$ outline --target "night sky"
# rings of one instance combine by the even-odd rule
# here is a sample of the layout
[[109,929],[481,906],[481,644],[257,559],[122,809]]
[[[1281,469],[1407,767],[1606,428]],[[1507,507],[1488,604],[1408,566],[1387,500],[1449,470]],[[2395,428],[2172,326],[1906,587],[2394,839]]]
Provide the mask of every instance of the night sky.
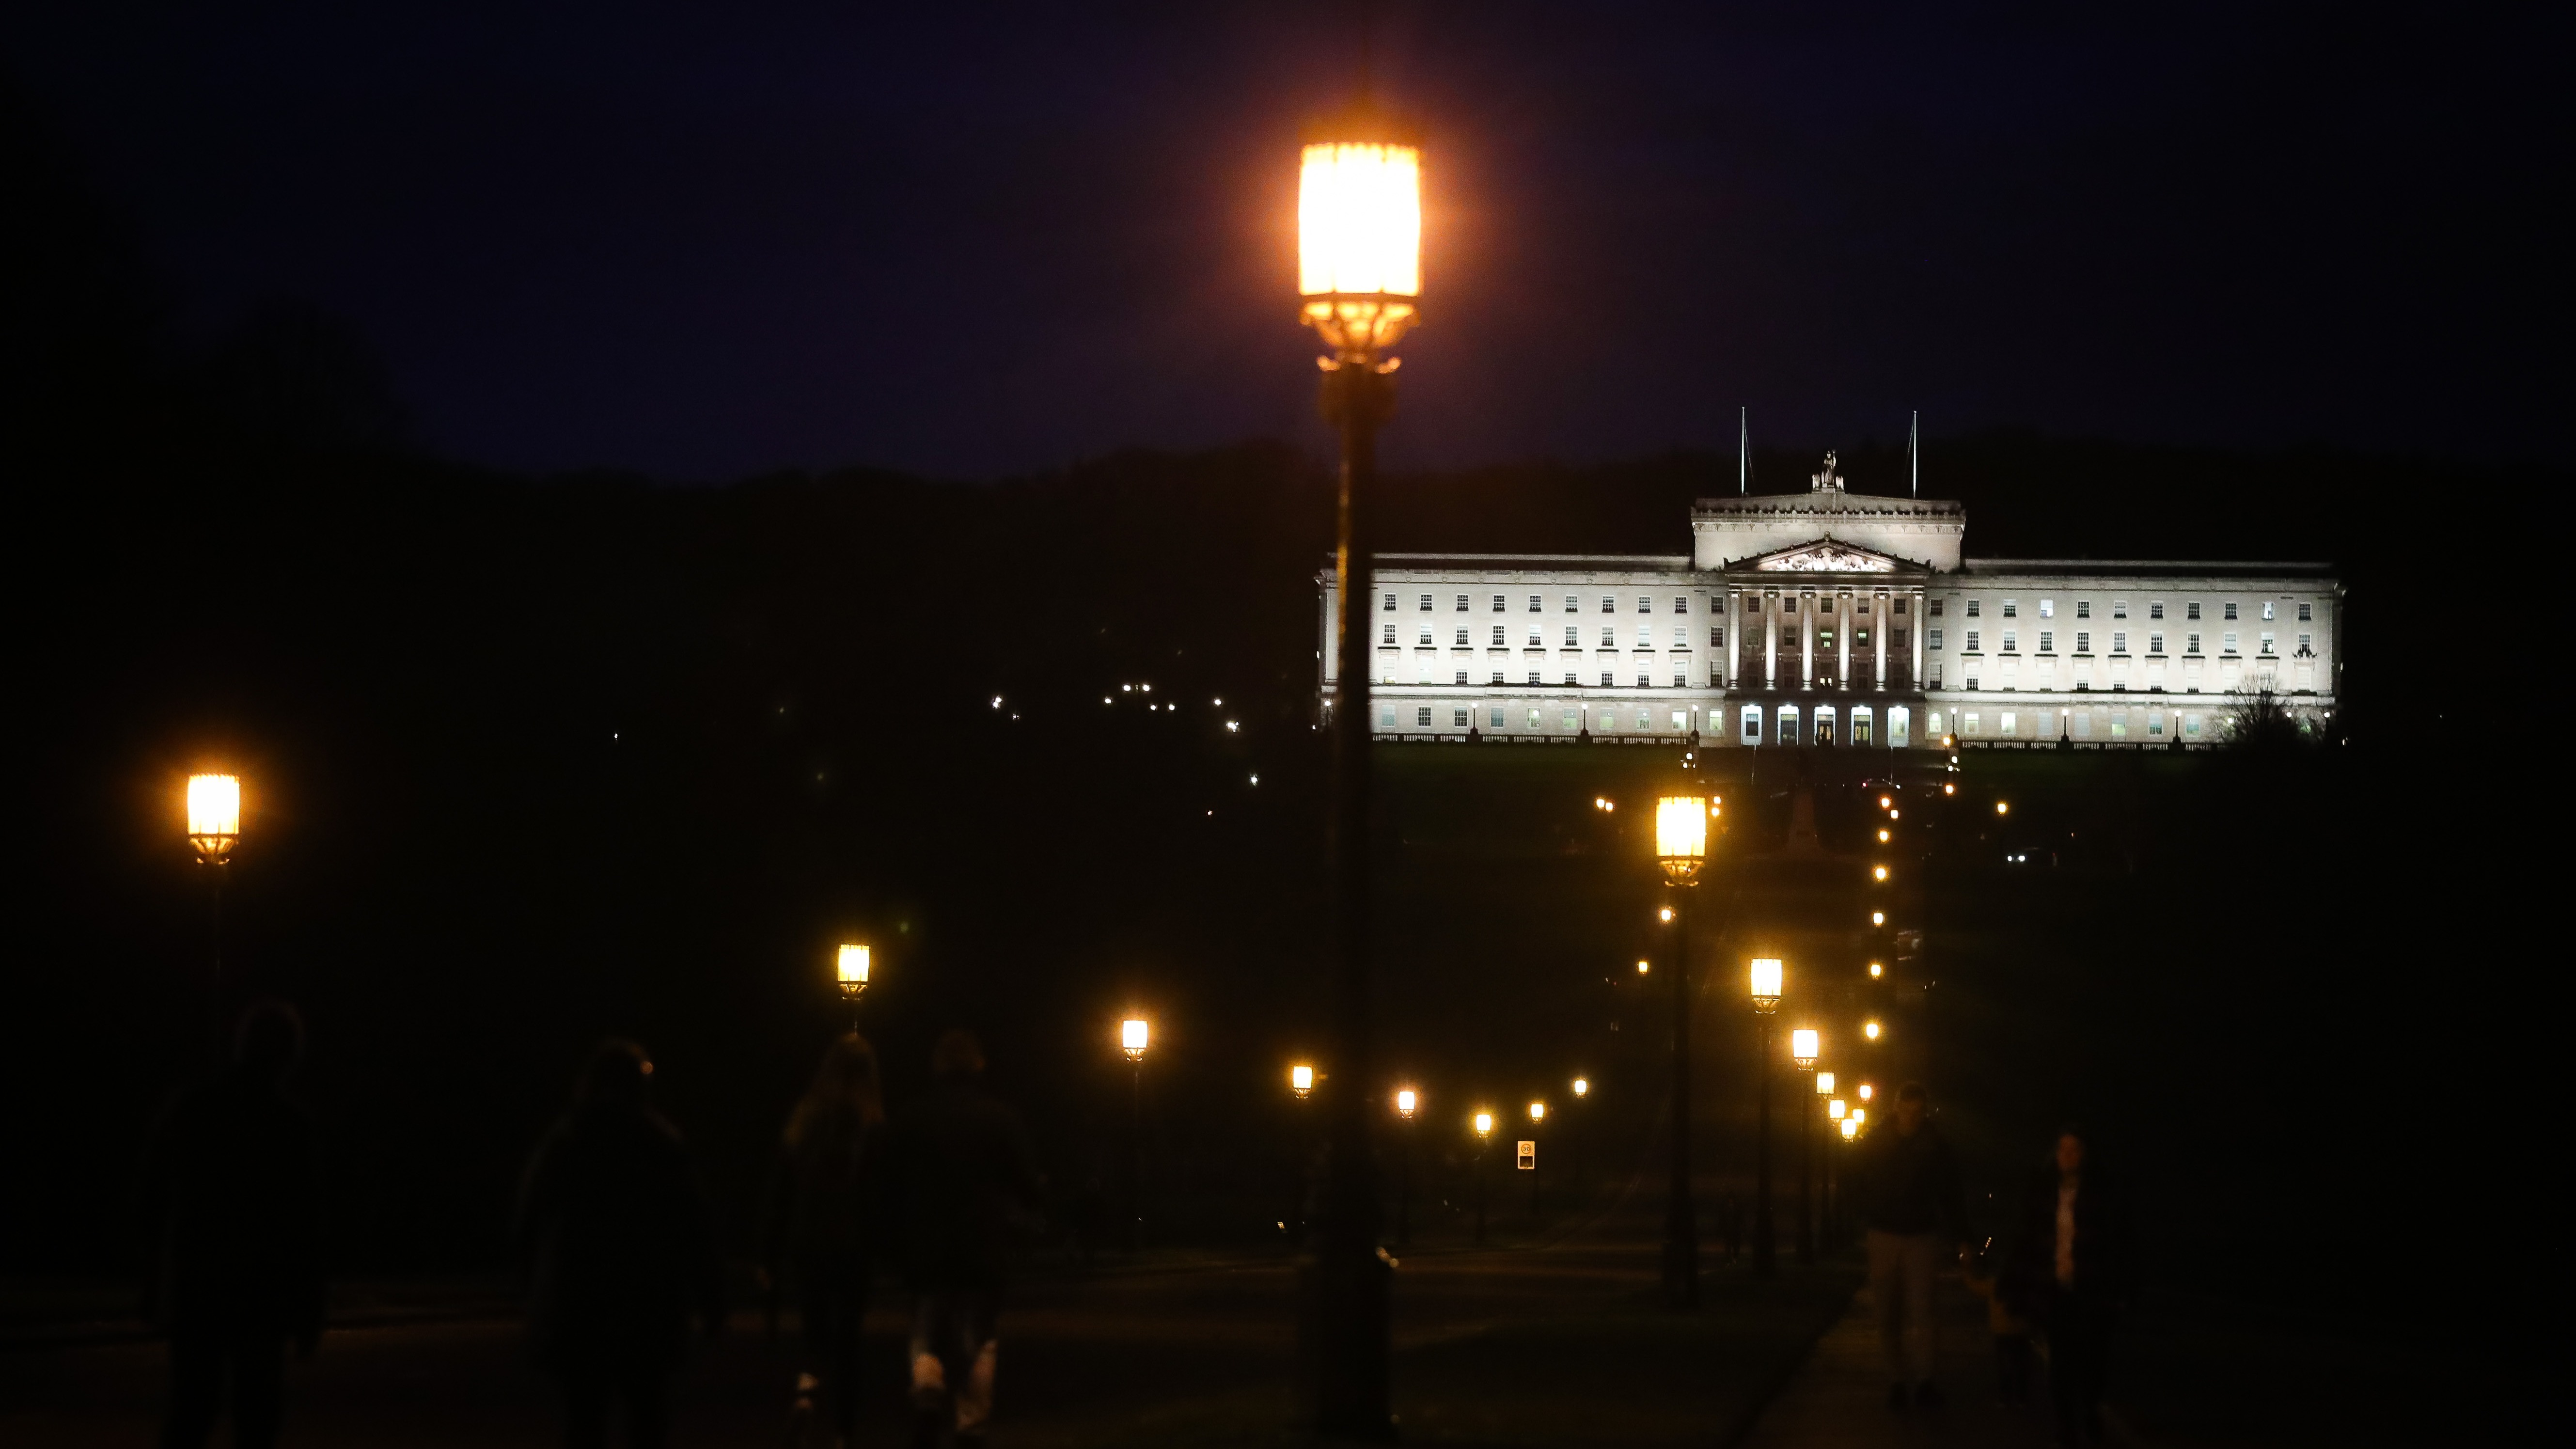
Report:
[[[1294,154],[1301,122],[1352,94],[1363,12],[1353,4],[1070,7],[438,3],[174,5],[42,0],[0,17],[10,76],[98,191],[131,215],[193,338],[216,338],[264,298],[301,297],[353,322],[382,354],[420,442],[454,457],[525,470],[611,465],[682,480],[858,462],[970,478],[1052,466],[1133,444],[1187,449],[1262,435],[1314,444],[1312,342],[1292,322]],[[1427,152],[1426,325],[1409,345],[1394,463],[1437,467],[1733,445],[1737,405],[1750,407],[1756,443],[1822,446],[1901,437],[1911,408],[1940,436],[2006,424],[2140,441],[2268,446],[2309,441],[2510,460],[2563,450],[2563,222],[2567,176],[2564,7],[2484,19],[2458,7],[1921,7],[1613,6],[1394,3],[1376,7],[1373,71],[1382,97],[1420,122]]]

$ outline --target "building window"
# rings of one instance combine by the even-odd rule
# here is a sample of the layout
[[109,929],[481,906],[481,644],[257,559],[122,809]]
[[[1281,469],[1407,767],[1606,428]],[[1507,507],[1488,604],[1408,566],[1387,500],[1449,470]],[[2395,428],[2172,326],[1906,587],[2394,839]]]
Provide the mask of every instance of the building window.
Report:
[[1616,647],[1615,632],[1615,626],[1602,626],[1600,644],[1604,648]]
[[1382,625],[1382,644],[1391,646],[1397,644],[1396,631],[1396,625],[1391,622]]
[[1966,601],[1966,609],[1967,617],[1975,618],[1981,615],[1981,600],[1972,598]]
[[1418,629],[1418,644],[1422,646],[1430,646],[1434,642],[1430,625],[1424,625]]
[[2125,631],[2113,631],[2111,651],[2114,655],[2128,653],[2127,642],[2128,637]]
[[2202,636],[2198,633],[2189,633],[2187,637],[2186,654],[2197,655],[2201,653]]
[[2002,651],[2008,653],[2017,652],[2017,631],[2008,630],[2003,632]]
[[1527,641],[1527,647],[1543,647],[1543,641],[1540,629],[1534,625],[1529,631]]
[[1927,629],[1926,646],[1928,650],[1940,650],[1943,646],[1943,630],[1938,628]]
[[1940,664],[1936,661],[1931,667],[1929,672],[1928,687],[1934,689],[1941,689],[1942,671]]
[[1544,612],[1542,607],[1543,601],[1542,596],[1529,596],[1528,612],[1537,613]]
[[1541,682],[1540,671],[1532,670],[1527,673],[1526,681],[1529,686],[1537,687]]
[[1504,728],[1505,724],[1505,710],[1498,705],[1490,709],[1489,720],[1490,728],[1497,730]]
[[1965,632],[1965,650],[1972,653],[1980,651],[1980,631],[1972,629]]
[[2275,637],[2273,633],[2267,631],[2260,635],[2260,654],[2268,656],[2275,654]]
[[1761,737],[1760,721],[1761,717],[1759,706],[1743,706],[1740,717],[1740,730],[1742,741],[1747,745],[1758,745]]
[[1470,596],[1462,594],[1455,596],[1454,612],[1470,612]]
[[1677,614],[1687,614],[1689,610],[1689,596],[1675,596],[1673,601],[1674,607],[1673,612]]
[[1978,733],[1980,722],[1980,713],[1973,711],[1962,714],[1960,733],[1965,736],[1972,736]]
[[2081,655],[2091,653],[2089,631],[2077,631],[2074,653]]
[[1464,687],[1468,682],[1468,671],[1461,669],[1454,672],[1453,684]]
[[2090,607],[2090,601],[2079,600],[2076,604],[2076,617],[2080,620],[2091,618]]
[[2038,652],[2043,653],[2054,653],[2053,631],[2041,631],[2039,638]]
[[1578,596],[1567,596],[1565,613],[1580,613],[1580,601]]
[[2261,604],[2261,618],[2266,621],[2272,621],[2275,616],[2275,606],[2273,602],[2267,600]]
[[1818,652],[1832,653],[1835,646],[1835,631],[1830,628],[1820,628],[1815,631],[1815,647]]
[[2014,711],[2004,711],[1999,714],[1998,735],[2009,738],[2016,735],[2017,717]]
[[1861,598],[1855,602],[1855,613],[1864,617],[1870,615],[1870,601],[1866,598]]
[[1579,647],[1578,626],[1566,626],[1564,642],[1565,647]]
[[2298,652],[2301,657],[2312,656],[2312,635],[2308,633],[2302,633],[2297,636],[2298,640]]
[[1505,684],[1504,672],[1498,669],[1491,672],[1489,680],[1490,685],[1499,686]]
[[1943,617],[1944,601],[1938,598],[1928,599],[1929,617]]
[[1690,686],[1685,664],[1680,661],[1676,661],[1676,668],[1671,680],[1674,688],[1685,688]]
[[1615,597],[1605,596],[1601,600],[1601,612],[1605,614],[1615,613]]
[[1506,612],[1507,600],[1505,595],[1493,595],[1491,601],[1491,612]]
[[2224,653],[2233,655],[2239,652],[2239,635],[2234,631],[2226,631],[2222,637],[2222,649]]
[[1908,614],[1908,600],[1900,595],[1893,602],[1892,610],[1894,614],[1901,616]]
[[1533,731],[1543,730],[1542,717],[1542,712],[1537,709],[1530,709],[1527,714],[1527,728]]
[[1653,611],[1653,604],[1650,596],[1639,596],[1637,612],[1650,615]]
[[1870,631],[1864,627],[1854,630],[1853,641],[1853,646],[1855,650],[1865,653],[1870,652]]
[[1382,610],[1386,612],[1397,611],[1397,596],[1392,593],[1388,593],[1383,596]]
[[2202,604],[2198,601],[2191,601],[2186,604],[2186,619],[2194,621],[2202,619]]
[[2043,618],[2053,618],[2053,600],[2043,598],[2039,603],[2039,616]]
[[1637,647],[1644,648],[1652,647],[1653,639],[1653,626],[1646,624],[1640,624],[1637,628]]
[[2312,622],[2311,603],[2303,602],[2298,605],[2297,618],[2300,622]]
[[1712,626],[1710,630],[1709,646],[1714,649],[1721,649],[1725,647],[1725,630],[1723,626]]
[[2150,612],[2148,617],[2152,620],[2162,620],[2165,616],[2165,604],[2160,601],[2151,601],[2149,606]]
[[1909,637],[1909,631],[1904,628],[1896,628],[1891,631],[1892,639],[1891,647],[1896,652],[1900,654],[1904,653],[1908,647]]
[[1651,675],[1641,672],[1637,677],[1637,688],[1651,688]]
[[2125,739],[2127,735],[2127,717],[2125,711],[2113,711],[2110,717],[2109,725],[2111,738],[2115,740]]
[[1964,688],[1971,691],[1979,689],[1979,680],[1977,675],[1966,675],[1964,682]]
[[2150,737],[2161,737],[2165,732],[2165,717],[2161,711],[2149,713],[2147,717],[2147,731]]
[[2238,619],[2238,605],[2232,601],[2223,603],[2223,616],[2225,620],[2233,621]]
[[1600,675],[1600,686],[1604,688],[1615,688],[1614,672],[1610,671],[1603,671]]
[[1826,614],[1832,614],[1835,610],[1835,599],[1830,595],[1818,600],[1817,611]]
[[1454,632],[1453,647],[1464,647],[1469,645],[1469,632],[1467,626],[1458,626]]
[[2017,617],[2017,600],[2005,600],[2002,604],[2002,617],[2011,618]]
[[1427,594],[1419,596],[1418,611],[1423,612],[1429,612],[1433,610],[1433,596]]
[[2189,739],[2197,739],[2201,733],[2202,718],[2196,714],[2186,714],[2184,718],[2184,735]]
[[2148,653],[2152,655],[2161,655],[2165,653],[2164,642],[2164,636],[2160,633],[2150,633]]
[[1579,683],[1576,673],[1568,670],[1563,677],[1563,684],[1567,687],[1575,687]]
[[1386,706],[1381,709],[1379,722],[1381,727],[1389,729],[1395,728],[1397,723],[1396,712],[1393,706]]
[[1417,708],[1417,726],[1422,727],[1430,727],[1432,720],[1432,708],[1426,705]]
[[1491,627],[1491,647],[1505,646],[1506,642],[1505,626],[1497,625]]
[[1452,710],[1454,728],[1465,728],[1470,727],[1470,709],[1466,707],[1457,707]]
[[2115,600],[2113,604],[2113,612],[2112,617],[2117,620],[2124,620],[2128,618],[2128,606],[2125,600]]

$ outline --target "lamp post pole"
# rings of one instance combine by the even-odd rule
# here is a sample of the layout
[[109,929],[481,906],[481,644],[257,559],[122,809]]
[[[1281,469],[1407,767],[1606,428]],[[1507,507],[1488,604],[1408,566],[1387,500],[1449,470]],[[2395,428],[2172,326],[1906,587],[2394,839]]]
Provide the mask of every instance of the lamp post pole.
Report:
[[1414,1172],[1414,1120],[1419,1101],[1418,1094],[1410,1087],[1396,1093],[1396,1105],[1400,1120],[1399,1135],[1401,1146],[1396,1243],[1399,1248],[1409,1247],[1409,1204]]
[[[1815,1259],[1813,1212],[1813,1138],[1809,1104],[1815,1095],[1810,1090],[1798,1093],[1797,1121],[1794,1130],[1799,1141],[1800,1171],[1796,1252],[1800,1265],[1812,1265]],[[1813,1029],[1799,1029],[1792,1032],[1792,1061],[1801,1073],[1813,1072],[1819,1054],[1819,1035]]]
[[[1675,905],[1666,908],[1674,929],[1669,1181],[1662,1277],[1667,1298],[1676,1308],[1696,1308],[1699,1295],[1698,1251],[1691,1160],[1688,912]],[[1681,887],[1693,886],[1706,860],[1710,818],[1715,808],[1710,798],[1684,788],[1657,799],[1656,850],[1671,901],[1682,901]]]
[[1481,1112],[1475,1116],[1477,1147],[1474,1157],[1473,1193],[1474,1227],[1473,1244],[1479,1248],[1485,1245],[1486,1154],[1492,1122],[1490,1114]]
[[[1354,1085],[1374,1078],[1369,1004],[1373,946],[1369,854],[1371,715],[1368,622],[1376,433],[1392,411],[1394,363],[1384,355],[1414,321],[1419,293],[1419,150],[1363,105],[1304,151],[1300,199],[1300,316],[1331,350],[1320,360],[1322,414],[1340,436],[1337,512],[1335,696],[1330,718],[1334,802],[1331,833],[1334,937],[1328,998],[1329,1068]],[[1308,1330],[1305,1415],[1320,1433],[1369,1439],[1393,1437],[1389,1398],[1389,1271],[1378,1249],[1380,1186],[1370,1142],[1371,1109],[1364,1093],[1343,1090],[1327,1100],[1320,1224],[1302,1277]]]
[[241,793],[237,775],[201,774],[189,778],[186,796],[189,841],[210,883],[210,950],[209,1001],[214,1003],[219,1031],[221,1020],[220,995],[222,971],[222,894],[231,853],[240,839]]
[[1757,1173],[1753,1236],[1755,1270],[1758,1276],[1769,1276],[1776,1270],[1776,1243],[1772,1211],[1770,1129],[1772,1014],[1776,1011],[1783,989],[1783,962],[1772,958],[1759,958],[1751,965],[1751,996],[1759,1024],[1759,1052],[1757,1062]]
[[1142,1128],[1141,1088],[1142,1068],[1148,1046],[1150,1029],[1147,1020],[1130,1017],[1121,1023],[1121,1049],[1131,1063],[1131,1154],[1130,1197],[1131,1252],[1141,1253],[1144,1239],[1144,1221],[1142,1212],[1144,1151]]

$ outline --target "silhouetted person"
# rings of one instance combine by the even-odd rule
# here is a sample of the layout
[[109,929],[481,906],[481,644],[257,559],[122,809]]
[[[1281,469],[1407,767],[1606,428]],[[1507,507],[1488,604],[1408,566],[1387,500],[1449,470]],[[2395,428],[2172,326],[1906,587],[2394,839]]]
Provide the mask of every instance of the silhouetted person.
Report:
[[522,1188],[515,1236],[528,1272],[529,1318],[540,1363],[559,1382],[567,1402],[569,1444],[579,1449],[605,1445],[610,1402],[623,1403],[630,1446],[653,1449],[667,1438],[667,1387],[683,1355],[690,1316],[701,1316],[711,1336],[722,1323],[720,1262],[709,1216],[675,1129],[643,1100],[651,1063],[633,1043],[611,1040],[595,1050],[578,1082],[574,1106],[540,1145]]
[[2079,1130],[2067,1127],[2057,1137],[2051,1163],[2034,1176],[2022,1201],[2010,1276],[2026,1301],[2034,1305],[2047,1336],[2050,1353],[2049,1377],[2060,1445],[2100,1443],[2099,1405],[2107,1375],[2110,1339],[2118,1311],[2130,1291],[2133,1266],[2128,1203],[2116,1180],[2087,1162],[2086,1140]]
[[303,1053],[303,1029],[298,1015],[285,1003],[264,1003],[246,1012],[237,1030],[233,1065],[218,1081],[181,1097],[164,1118],[147,1161],[145,1209],[157,1242],[145,1303],[147,1319],[169,1330],[173,1391],[161,1442],[170,1449],[207,1444],[230,1386],[234,1446],[257,1449],[276,1443],[282,1414],[285,1347],[309,1357],[323,1326],[317,1138],[308,1117],[284,1096],[284,1083]]
[[1936,1349],[1935,1275],[1943,1259],[1954,1256],[1967,1245],[1964,1203],[1956,1160],[1929,1116],[1928,1093],[1918,1081],[1898,1088],[1891,1121],[1870,1131],[1861,1140],[1853,1173],[1861,1219],[1866,1228],[1869,1281],[1878,1331],[1891,1380],[1889,1407],[1906,1407],[1910,1381],[1914,1404],[1936,1406],[1942,1398],[1932,1378]]
[[955,1029],[942,1035],[934,1050],[935,1089],[927,1098],[894,1114],[889,1133],[904,1278],[916,1301],[909,1349],[917,1445],[982,1444],[990,1412],[995,1374],[997,1316],[1023,1223],[1036,1215],[1043,1185],[1019,1114],[983,1092],[980,1079],[985,1062],[973,1036]]
[[764,1269],[772,1283],[792,1284],[800,1309],[805,1355],[794,1408],[800,1421],[811,1420],[817,1390],[825,1394],[831,1423],[844,1445],[855,1439],[861,1330],[869,1296],[885,1175],[884,1112],[877,1056],[865,1039],[853,1031],[832,1043],[809,1090],[787,1122],[764,1231]]

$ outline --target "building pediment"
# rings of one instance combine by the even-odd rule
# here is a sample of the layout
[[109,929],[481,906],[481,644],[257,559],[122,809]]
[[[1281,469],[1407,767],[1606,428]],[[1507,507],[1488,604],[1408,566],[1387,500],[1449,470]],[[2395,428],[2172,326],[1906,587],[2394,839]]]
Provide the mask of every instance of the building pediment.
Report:
[[1830,539],[1821,539],[1760,555],[1738,563],[1733,567],[1759,572],[1887,573],[1920,568],[1889,555]]

